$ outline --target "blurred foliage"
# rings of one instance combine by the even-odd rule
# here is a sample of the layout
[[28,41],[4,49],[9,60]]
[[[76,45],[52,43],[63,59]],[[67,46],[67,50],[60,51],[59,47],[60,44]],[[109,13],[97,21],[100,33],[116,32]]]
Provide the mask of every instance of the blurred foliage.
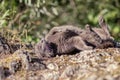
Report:
[[79,0],[0,0],[0,28],[4,28],[12,30],[12,31],[14,35],[14,31],[18,33],[16,34],[25,42],[34,42],[38,41],[41,37],[47,33],[49,29],[55,26],[62,25],[70,24],[75,25],[80,27],[84,27],[85,24],[89,24],[93,26],[99,26],[98,23],[98,17],[100,14],[104,14],[104,17],[108,24],[109,24],[112,35],[116,38],[115,39],[120,41],[120,0]]

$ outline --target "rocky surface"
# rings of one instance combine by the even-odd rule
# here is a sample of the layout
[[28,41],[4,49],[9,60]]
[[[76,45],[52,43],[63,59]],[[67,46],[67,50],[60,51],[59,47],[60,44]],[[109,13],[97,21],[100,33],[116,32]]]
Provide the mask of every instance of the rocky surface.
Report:
[[[28,61],[30,66],[29,69],[25,69],[25,67],[23,67],[15,72],[16,73],[11,74],[6,77],[5,78],[3,74],[2,77],[4,77],[5,80],[119,80],[120,78],[120,49],[116,48],[110,48],[108,49],[101,49],[89,50],[83,51],[79,53],[72,55],[65,55],[57,56],[53,58],[51,58],[44,60],[40,60],[34,57],[34,59],[32,58],[31,57],[32,61]],[[10,55],[14,55],[14,57],[10,60],[14,59],[15,60],[15,53]],[[22,60],[20,58],[16,58],[16,60],[18,59]],[[0,71],[0,73],[3,73],[3,71]],[[0,62],[3,61],[2,58]],[[1,70],[3,68],[1,67],[0,67]],[[8,57],[9,58],[13,56]],[[8,62],[7,65],[9,62],[8,60]]]

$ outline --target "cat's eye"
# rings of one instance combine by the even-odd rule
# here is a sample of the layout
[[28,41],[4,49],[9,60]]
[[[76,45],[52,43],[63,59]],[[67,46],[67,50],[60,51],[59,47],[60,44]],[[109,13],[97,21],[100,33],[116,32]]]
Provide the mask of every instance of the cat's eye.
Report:
[[55,31],[51,34],[54,35],[58,32],[56,31]]

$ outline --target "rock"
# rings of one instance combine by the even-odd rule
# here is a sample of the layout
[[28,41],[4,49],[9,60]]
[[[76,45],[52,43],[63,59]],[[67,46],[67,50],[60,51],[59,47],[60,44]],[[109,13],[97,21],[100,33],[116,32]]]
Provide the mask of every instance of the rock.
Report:
[[64,79],[70,79],[78,72],[80,67],[78,66],[68,66],[62,73],[60,77],[61,80]]
[[0,36],[0,54],[6,54],[11,53],[11,50],[9,44],[8,44],[6,39],[4,37]]
[[16,71],[20,70],[21,66],[22,66],[20,61],[12,61],[10,64],[10,68],[9,69],[12,74],[15,74]]
[[5,78],[5,74],[4,67],[2,66],[0,66],[0,80],[4,80]]
[[[35,58],[30,58],[32,59],[27,58],[27,55],[22,52],[26,52],[24,51],[19,51],[18,50],[19,54],[14,54],[9,57],[13,57],[11,58],[5,58],[8,60],[12,59],[14,56],[14,59],[12,65],[14,67],[9,70],[11,70],[13,69],[13,73],[15,74],[10,74],[10,75],[6,77],[6,74],[5,76],[6,80],[14,80],[12,79],[19,80],[17,79],[22,80],[104,80],[102,79],[111,80],[119,80],[120,73],[119,68],[120,70],[120,49],[118,48],[110,48],[108,49],[101,49],[89,50],[83,51],[79,53],[72,55],[67,55],[55,56],[57,57],[47,59],[42,61],[41,59]],[[16,68],[17,70],[16,63],[18,66],[17,62],[14,62],[15,60],[19,60],[26,63],[23,64],[24,65],[29,66],[28,68],[24,67],[23,67],[17,71],[14,71]],[[28,61],[26,62],[26,58]],[[0,63],[2,61],[1,59]],[[5,62],[4,60],[3,62]],[[8,64],[7,62],[6,64]],[[23,61],[22,60],[23,58]]]
[[35,71],[39,70],[43,70],[46,69],[46,65],[42,63],[36,62],[31,62],[33,63],[28,63],[30,64],[29,69],[30,70]]
[[51,63],[50,62],[47,66],[48,69],[53,70],[58,70],[58,68],[57,64]]

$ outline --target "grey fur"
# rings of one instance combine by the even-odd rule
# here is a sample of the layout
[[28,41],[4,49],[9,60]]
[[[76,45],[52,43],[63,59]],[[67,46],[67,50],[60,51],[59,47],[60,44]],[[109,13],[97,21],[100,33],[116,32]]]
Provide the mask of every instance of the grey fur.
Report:
[[[108,25],[107,25],[102,17],[100,17],[99,20],[100,28],[91,28],[91,26],[86,24],[85,29],[81,29],[77,27],[70,25],[55,27],[53,27],[45,37],[45,39],[40,41],[35,47],[35,53],[39,54],[38,55],[38,56],[43,57],[43,56],[46,57],[50,57],[54,55],[61,54],[70,53],[75,50],[76,50],[76,49],[81,51],[82,50],[88,50],[96,48],[103,48],[114,47],[115,45],[114,39],[111,36],[109,32]],[[51,46],[51,50],[49,49],[45,49],[50,45],[53,44],[55,44]]]
[[83,33],[83,35],[85,31],[76,27],[70,26],[71,27],[65,26],[64,27],[62,26],[60,27],[56,27],[52,28],[48,34],[46,35],[45,40],[49,42],[50,43],[52,43],[56,45],[57,47],[57,53],[68,53],[74,50],[74,49],[83,50],[88,50],[93,48],[91,47],[86,45],[86,42],[85,44],[84,39],[79,35]]
[[47,43],[49,42],[46,42],[44,38],[42,40],[36,44],[34,49],[35,51],[35,52],[39,58],[48,57],[48,58],[52,56],[54,56],[53,51],[53,49],[49,48],[50,44]]

